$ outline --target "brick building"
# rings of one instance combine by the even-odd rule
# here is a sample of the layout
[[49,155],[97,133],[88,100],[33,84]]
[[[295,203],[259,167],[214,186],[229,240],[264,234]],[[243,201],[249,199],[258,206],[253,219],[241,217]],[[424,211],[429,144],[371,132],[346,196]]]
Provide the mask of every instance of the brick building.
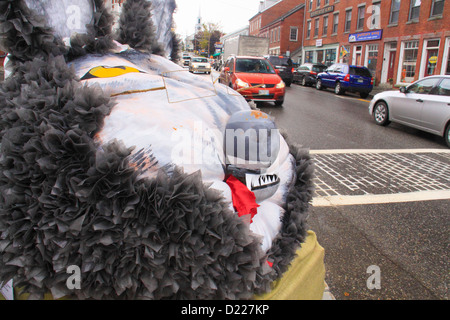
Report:
[[376,84],[390,82],[394,84],[407,84],[431,74],[450,74],[450,1],[440,0],[306,0],[303,48],[303,62],[322,62],[328,65],[337,62],[344,62],[366,66],[370,69],[374,76]]
[[269,54],[278,55],[290,55],[295,60],[295,54],[301,53],[304,17],[305,0],[283,0],[281,1],[268,1],[262,2],[258,13],[249,20],[249,34],[254,36],[265,37],[269,38]]

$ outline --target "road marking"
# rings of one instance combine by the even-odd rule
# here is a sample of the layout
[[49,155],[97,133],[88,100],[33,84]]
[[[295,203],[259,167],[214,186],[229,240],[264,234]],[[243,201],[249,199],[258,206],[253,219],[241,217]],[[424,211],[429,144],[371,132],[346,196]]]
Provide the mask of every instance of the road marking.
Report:
[[310,154],[375,154],[388,153],[392,154],[411,153],[413,154],[418,153],[450,153],[450,149],[330,149],[328,150],[309,150]]
[[340,206],[351,205],[382,204],[391,203],[416,202],[419,201],[442,200],[450,199],[450,190],[441,190],[437,191],[425,191],[391,194],[364,195],[346,196],[339,195],[335,196],[317,197],[313,198],[312,205],[316,207]]
[[365,102],[369,102],[370,104],[371,100],[359,99],[358,99],[357,100]]
[[[355,149],[309,150],[316,162],[316,175],[315,179],[316,191],[313,200],[313,206],[336,206],[409,202],[418,201],[445,200],[450,199],[450,182],[448,178],[450,171],[449,161],[450,149],[426,149]],[[431,155],[439,155],[439,160]]]

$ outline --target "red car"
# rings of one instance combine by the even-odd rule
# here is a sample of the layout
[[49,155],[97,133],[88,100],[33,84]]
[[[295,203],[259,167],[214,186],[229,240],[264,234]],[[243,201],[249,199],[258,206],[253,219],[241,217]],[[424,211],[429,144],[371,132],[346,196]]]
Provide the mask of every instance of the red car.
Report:
[[244,96],[246,100],[274,102],[276,106],[280,106],[284,103],[285,89],[285,84],[279,76],[277,71],[268,60],[262,57],[242,56],[232,56],[228,58],[219,77],[219,83],[227,85],[237,91]]

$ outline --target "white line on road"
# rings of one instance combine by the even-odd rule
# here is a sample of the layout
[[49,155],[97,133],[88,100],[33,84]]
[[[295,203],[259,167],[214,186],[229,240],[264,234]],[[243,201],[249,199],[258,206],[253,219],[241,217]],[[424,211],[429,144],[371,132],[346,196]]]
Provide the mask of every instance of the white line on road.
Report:
[[391,194],[379,194],[347,196],[339,195],[334,196],[318,197],[313,198],[312,205],[316,207],[338,206],[351,205],[381,204],[390,203],[412,202],[436,200],[443,200],[450,199],[450,190],[441,190],[437,191],[425,191]]

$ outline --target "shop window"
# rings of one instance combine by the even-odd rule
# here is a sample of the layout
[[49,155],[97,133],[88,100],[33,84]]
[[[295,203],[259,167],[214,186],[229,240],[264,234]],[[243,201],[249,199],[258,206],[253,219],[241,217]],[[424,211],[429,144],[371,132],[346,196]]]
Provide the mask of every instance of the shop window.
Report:
[[365,5],[358,7],[358,13],[357,26],[357,30],[362,30],[364,26],[364,19],[365,9]]
[[432,3],[431,12],[430,17],[441,16],[442,16],[445,0],[433,0]]
[[305,51],[305,63],[312,63],[313,61],[313,55],[314,51]]
[[421,0],[411,0],[410,5],[409,18],[408,20],[410,21],[419,19],[420,10]]
[[336,14],[333,14],[333,31],[332,29],[333,34],[337,33],[338,29],[339,18],[339,14],[338,13],[334,13]]
[[403,60],[401,66],[401,77],[400,81],[404,83],[409,83],[413,82],[416,72],[416,68],[418,52],[418,48],[419,42],[417,41],[409,41],[404,43],[403,54]]
[[426,59],[425,63],[426,67],[424,76],[429,76],[435,74],[437,63],[439,51],[439,47],[440,41],[438,40],[426,40],[426,51],[425,55]]
[[370,71],[372,74],[372,76],[376,76],[375,75],[378,59],[378,44],[374,44],[372,45],[367,45],[367,51],[366,49],[367,59],[367,67]]
[[391,10],[389,23],[392,24],[397,24],[398,22],[400,7],[400,0],[393,0],[391,4]]
[[344,31],[346,32],[350,32],[351,23],[352,15],[352,11],[351,9],[346,11],[345,22],[345,27]]
[[328,49],[326,50],[325,51],[325,65],[329,66],[335,63],[336,61],[336,49]]

